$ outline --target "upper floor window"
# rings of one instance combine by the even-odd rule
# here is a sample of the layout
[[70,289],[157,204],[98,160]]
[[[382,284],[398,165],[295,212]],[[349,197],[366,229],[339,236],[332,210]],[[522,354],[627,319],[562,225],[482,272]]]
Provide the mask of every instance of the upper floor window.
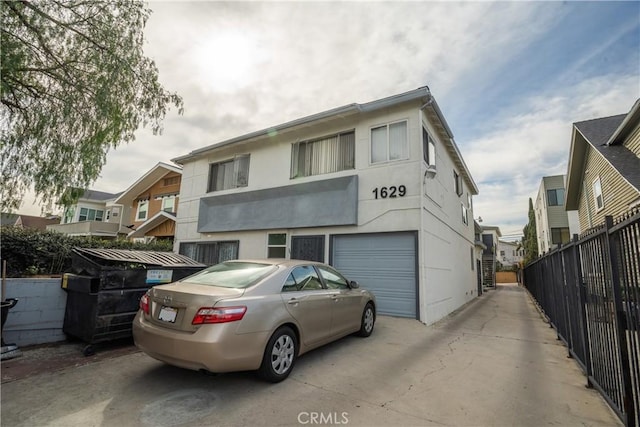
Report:
[[423,157],[425,162],[430,166],[435,166],[436,162],[435,143],[433,139],[424,127],[423,127],[422,131],[423,135]]
[[555,189],[547,190],[547,205],[550,206],[562,206],[564,203],[564,189],[560,188],[561,189]]
[[233,159],[228,161],[210,164],[208,187],[208,192],[218,191],[240,187],[246,187],[248,183],[249,165],[250,155],[237,156]]
[[145,200],[139,200],[138,203],[136,216],[136,220],[139,221],[143,221],[147,219],[148,210],[149,204],[149,200],[147,199]]
[[175,212],[175,206],[176,196],[177,195],[173,194],[172,195],[168,195],[160,196],[156,197],[156,200],[160,200],[161,202],[161,209],[162,211],[171,212]]
[[598,211],[604,208],[604,203],[602,190],[600,178],[598,177],[593,183],[593,194],[596,211]]
[[463,188],[461,176],[454,170],[453,172],[454,176],[454,188],[457,195],[460,196],[463,194]]
[[80,208],[79,219],[77,219],[81,222],[86,221],[102,221],[103,219],[104,211],[95,209],[82,207]]
[[293,144],[292,149],[291,174],[291,178],[309,176],[330,173],[355,168],[355,131],[348,132],[319,139],[310,141],[304,141]]
[[562,228],[551,228],[551,243],[555,245],[556,244],[562,244],[570,242],[570,231],[568,227],[564,227]]
[[376,163],[397,160],[408,159],[408,149],[407,120],[376,127],[371,129],[371,164]]
[[468,225],[469,221],[468,209],[467,208],[464,204],[465,203],[461,203],[462,215],[462,222],[466,225]]

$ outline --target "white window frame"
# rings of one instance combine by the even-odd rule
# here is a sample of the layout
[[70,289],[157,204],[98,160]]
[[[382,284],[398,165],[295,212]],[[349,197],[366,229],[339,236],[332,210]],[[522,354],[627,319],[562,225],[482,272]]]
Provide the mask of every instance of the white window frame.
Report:
[[[95,221],[102,222],[104,217],[104,211],[98,209],[86,207],[80,207],[79,212],[78,218],[78,222]],[[85,214],[82,213],[83,210],[86,210]],[[82,216],[85,219],[81,219]],[[93,216],[93,219],[90,217]]]
[[469,223],[469,219],[468,210],[464,203],[461,203],[462,219],[463,224],[468,225]]
[[[209,170],[207,187],[207,192],[221,191],[248,186],[248,180],[250,164],[250,154],[244,154],[238,155],[231,159],[223,161],[211,163],[209,165]],[[217,170],[221,165],[231,165],[233,168],[232,176],[229,182],[224,181],[221,188],[216,189],[217,185],[217,176],[213,177],[214,167]]]
[[[149,204],[149,199],[145,199],[141,200],[138,200],[135,221],[144,221],[146,220],[148,216]],[[144,214],[142,218],[141,214]]]
[[[605,206],[602,188],[601,180],[599,176],[592,182],[593,195],[593,199],[596,212],[599,212],[603,210]],[[601,206],[599,206],[598,199],[599,197]]]
[[337,172],[353,169],[355,168],[355,130],[351,130],[311,140],[301,141],[292,144],[292,151],[290,177],[291,179]]
[[[409,159],[409,124],[407,119],[405,119],[396,121],[371,127],[369,131],[369,144],[370,152],[369,159],[370,165],[396,161],[401,161]],[[391,149],[390,140],[390,133],[389,131],[390,127],[404,122],[405,130],[405,145],[403,148],[403,157],[391,158],[390,147]],[[386,139],[385,143],[386,149],[386,154],[385,159],[375,160],[374,162],[373,154],[374,156],[373,141],[373,131],[382,128],[386,128]]]
[[[287,241],[287,237],[288,239],[287,233],[268,233],[267,236],[267,258],[286,258]],[[284,248],[284,255],[281,257],[271,257],[269,253],[271,248],[276,249]],[[282,236],[280,235],[284,236],[284,244],[271,244],[270,241],[270,237],[273,236]]]
[[174,213],[175,211],[175,207],[177,195],[173,194],[169,195],[158,196],[154,199],[162,201],[161,202],[161,210],[164,211]]
[[[429,132],[423,124],[422,130],[423,146],[423,159],[430,169],[436,169],[436,152],[435,141]],[[426,135],[426,140],[424,139]]]

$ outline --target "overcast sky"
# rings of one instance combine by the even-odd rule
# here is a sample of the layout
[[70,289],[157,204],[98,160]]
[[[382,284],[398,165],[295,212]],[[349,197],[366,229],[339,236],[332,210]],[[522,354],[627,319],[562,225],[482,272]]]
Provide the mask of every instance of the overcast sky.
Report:
[[[179,2],[150,2],[153,12],[146,26],[146,53],[155,60],[164,86],[184,96],[185,114],[168,113],[161,137],[142,129],[133,143],[109,152],[107,163],[93,189],[115,193],[124,190],[159,161],[165,161],[210,144],[346,104],[368,102],[428,85],[438,102],[481,194],[474,198],[475,217],[482,216],[484,225],[498,225],[507,237],[520,233],[527,220],[528,197],[535,198],[542,176],[566,173],[572,122],[626,113],[640,95],[640,2],[380,2]],[[26,213],[32,207],[27,203],[20,212]]]

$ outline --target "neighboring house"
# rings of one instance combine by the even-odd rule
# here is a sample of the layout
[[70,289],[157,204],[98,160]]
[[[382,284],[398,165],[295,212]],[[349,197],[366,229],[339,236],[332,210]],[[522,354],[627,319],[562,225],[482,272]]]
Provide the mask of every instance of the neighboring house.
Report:
[[47,225],[60,223],[60,218],[56,216],[40,217],[20,214],[6,213],[1,213],[1,226],[12,226],[26,228],[45,230]]
[[118,237],[147,242],[156,239],[172,240],[175,233],[175,221],[178,204],[181,179],[181,168],[160,162],[123,192],[115,194],[89,190],[85,191],[74,206],[66,207],[61,223],[46,228],[71,235],[97,236],[104,238],[114,238]]
[[498,240],[498,252],[497,261],[501,263],[504,268],[518,267],[523,260],[524,250],[519,242],[514,242]]
[[543,177],[539,189],[534,206],[538,246],[538,250],[540,254],[546,253],[558,245],[568,243],[574,234],[578,234],[580,231],[579,227],[578,212],[574,210],[568,212],[565,208],[565,175],[550,176]]
[[489,287],[495,287],[496,283],[496,279],[495,277],[499,238],[502,237],[499,227],[495,226],[482,226],[482,242],[485,246],[482,257],[482,277],[483,285]]
[[205,147],[173,160],[182,165],[181,208],[178,214],[175,250],[207,264],[214,264],[227,259],[278,257],[323,261],[332,264],[351,279],[374,291],[377,297],[379,313],[415,318],[429,324],[439,320],[477,295],[472,196],[479,192],[453,138],[452,133],[429,89],[423,88],[364,104],[352,104],[322,112]]
[[176,227],[176,213],[178,209],[179,196],[182,173],[181,168],[162,162],[161,161],[127,189],[116,197],[111,205],[111,216],[114,212],[114,209],[119,208],[128,213],[123,224],[130,229],[127,236],[135,241],[148,242],[155,239],[173,241]]
[[573,128],[567,177],[566,193],[566,210],[578,210],[581,232],[603,223],[606,215],[617,217],[640,205],[640,98],[628,113],[620,115],[574,123]]
[[110,218],[111,207],[113,202],[118,195],[116,194],[93,190],[85,190],[80,196],[75,204],[65,208],[60,223],[53,225],[48,225],[46,229],[74,236],[93,236],[103,238],[125,237],[130,230],[124,227],[119,217],[121,215],[120,208],[116,208],[116,217]]

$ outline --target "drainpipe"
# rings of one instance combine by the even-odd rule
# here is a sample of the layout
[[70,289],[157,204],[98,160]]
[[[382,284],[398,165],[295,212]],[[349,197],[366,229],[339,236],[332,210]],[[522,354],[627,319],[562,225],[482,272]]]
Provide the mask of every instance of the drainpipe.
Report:
[[[424,231],[425,227],[424,218],[426,207],[425,203],[426,179],[428,171],[425,171],[421,180],[420,197],[420,227],[418,241],[420,242],[418,254],[418,268],[419,266],[418,278],[420,285],[418,291],[418,296],[419,300],[417,306],[418,311],[417,312],[419,321],[426,323],[429,314],[422,311],[422,298],[427,285],[426,269],[424,259],[427,246],[424,235]],[[434,102],[434,98],[429,93],[429,98],[419,109],[419,121],[422,129],[422,118],[423,110],[429,106]],[[422,136],[422,131],[420,131],[420,135]]]

